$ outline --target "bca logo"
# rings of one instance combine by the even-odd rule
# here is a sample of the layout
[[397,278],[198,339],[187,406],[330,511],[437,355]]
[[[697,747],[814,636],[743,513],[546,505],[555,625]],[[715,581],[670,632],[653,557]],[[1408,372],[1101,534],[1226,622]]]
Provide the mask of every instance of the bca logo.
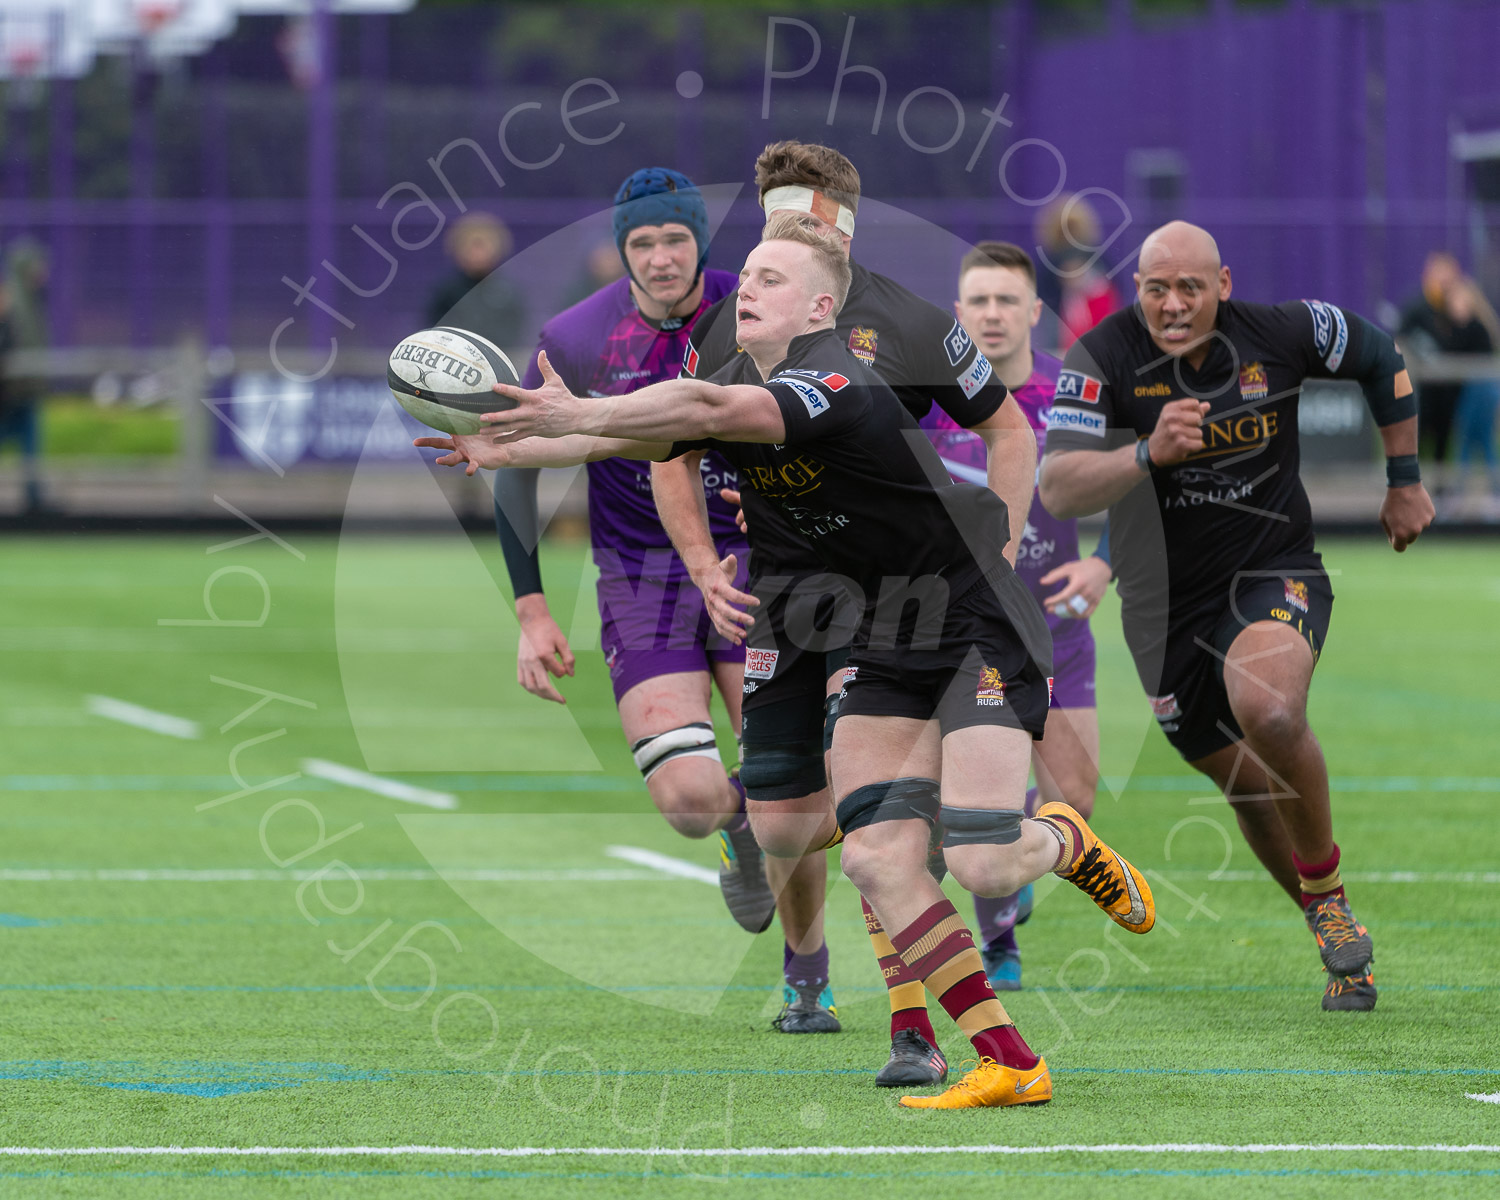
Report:
[[1101,381],[1076,370],[1064,370],[1059,374],[1054,394],[1054,400],[1070,400],[1097,403],[1102,385]]
[[968,333],[956,320],[945,339],[945,349],[951,366],[957,366],[967,352],[972,343]]
[[846,376],[835,372],[824,372],[807,369],[789,369],[777,376],[777,380],[784,380],[784,376],[796,376],[818,380],[829,392],[838,392],[848,385],[850,381]]

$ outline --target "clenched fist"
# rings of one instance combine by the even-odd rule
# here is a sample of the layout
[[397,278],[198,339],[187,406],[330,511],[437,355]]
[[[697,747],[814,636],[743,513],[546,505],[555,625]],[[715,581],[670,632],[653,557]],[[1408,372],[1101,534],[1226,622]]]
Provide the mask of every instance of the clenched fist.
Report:
[[1205,447],[1202,429],[1203,421],[1210,409],[1209,403],[1182,397],[1163,406],[1156,426],[1149,438],[1149,452],[1152,463],[1159,467],[1173,466]]

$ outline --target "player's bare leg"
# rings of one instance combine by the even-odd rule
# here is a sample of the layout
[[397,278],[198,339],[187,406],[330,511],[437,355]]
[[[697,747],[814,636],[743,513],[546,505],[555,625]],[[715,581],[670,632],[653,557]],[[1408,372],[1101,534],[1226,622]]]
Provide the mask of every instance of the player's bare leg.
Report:
[[[931,991],[970,1040],[980,1061],[962,1082],[936,1097],[903,1097],[904,1106],[948,1108],[1043,1103],[1051,1098],[1051,1086],[1046,1064],[1030,1051],[989,984],[970,932],[927,869],[929,832],[940,805],[936,779],[945,762],[935,722],[901,718],[842,715],[834,733],[833,757],[841,823],[845,828],[843,868],[876,913],[903,963]],[[1024,772],[1009,790],[1018,808],[1024,794]],[[1011,775],[998,763],[993,779]],[[1025,770],[1024,750],[1019,769]]]
[[[681,672],[650,678],[629,689],[619,700],[622,727],[657,808],[677,832],[692,839],[720,835],[720,887],[732,915],[746,931],[761,933],[775,917],[774,897],[765,878],[761,852],[744,816],[744,792],[738,780],[727,775],[718,752],[710,715],[710,676],[708,672]],[[733,716],[738,717],[739,697],[722,675],[731,664],[717,664],[715,672]]]
[[[713,735],[710,711],[711,677],[707,671],[675,673],[648,679],[629,689],[619,700],[619,714],[624,735],[635,751],[654,804],[677,832],[694,840],[709,837],[725,826],[742,810],[741,795],[726,774]],[[657,759],[643,761],[643,756],[659,752]]]
[[1100,738],[1097,709],[1090,707],[1052,709],[1048,715],[1045,737],[1033,744],[1033,764],[1041,803],[1066,802],[1086,818],[1092,817],[1099,777]]
[[1290,839],[1272,796],[1276,787],[1258,761],[1241,746],[1230,746],[1189,764],[1213,780],[1230,804],[1246,842],[1271,876],[1300,908],[1302,895]]
[[1234,638],[1224,663],[1224,678],[1230,706],[1244,733],[1245,746],[1262,761],[1275,788],[1271,793],[1290,841],[1306,919],[1315,936],[1329,979],[1323,1002],[1325,1009],[1369,1010],[1377,997],[1370,972],[1374,946],[1368,932],[1352,915],[1341,880],[1339,849],[1334,841],[1326,762],[1306,718],[1307,693],[1315,662],[1313,650],[1298,631],[1280,621],[1253,622]]
[[[1099,776],[1099,731],[1096,708],[1080,707],[1050,709],[1044,739],[1032,743],[1031,760],[1037,786],[1026,793],[1026,812],[1033,815],[1039,803],[1067,803],[1086,819],[1092,817]],[[998,992],[1021,989],[1021,957],[1015,929],[1029,919],[1034,898],[1029,884],[1012,895],[1000,897],[975,897],[977,928],[987,975]]]

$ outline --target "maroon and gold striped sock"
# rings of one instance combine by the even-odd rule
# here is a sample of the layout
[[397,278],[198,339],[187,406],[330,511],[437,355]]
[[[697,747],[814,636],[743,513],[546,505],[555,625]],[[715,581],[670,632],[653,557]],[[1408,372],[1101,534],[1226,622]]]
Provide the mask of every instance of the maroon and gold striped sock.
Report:
[[892,934],[889,939],[910,971],[922,980],[969,1039],[979,1055],[1022,1070],[1034,1067],[1039,1060],[1025,1043],[991,987],[971,933],[947,898],[931,906],[907,928]]
[[926,1008],[926,990],[920,978],[910,972],[893,946],[878,918],[865,900],[861,897],[867,931],[887,987],[891,1013],[891,1037],[906,1028],[916,1029],[933,1047],[939,1045]]
[[1314,904],[1331,896],[1341,896],[1345,894],[1340,872],[1341,851],[1335,843],[1332,856],[1325,861],[1316,863],[1305,862],[1293,853],[1293,861],[1299,875],[1302,903],[1305,910]]
[[1067,817],[1059,814],[1046,815],[1032,818],[1045,826],[1058,838],[1060,845],[1059,857],[1053,869],[1059,875],[1065,877],[1070,873],[1083,853],[1084,841],[1081,830],[1078,825]]

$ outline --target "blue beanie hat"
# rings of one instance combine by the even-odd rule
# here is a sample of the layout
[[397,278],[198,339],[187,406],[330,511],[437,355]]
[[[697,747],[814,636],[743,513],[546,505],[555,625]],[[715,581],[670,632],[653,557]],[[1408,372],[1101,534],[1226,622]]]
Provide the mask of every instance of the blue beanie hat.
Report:
[[709,233],[706,206],[699,190],[685,175],[668,168],[648,167],[636,171],[622,183],[614,198],[613,229],[617,249],[625,262],[624,244],[630,232],[641,226],[675,223],[686,226],[693,234],[699,251],[697,270],[701,273],[708,259]]

